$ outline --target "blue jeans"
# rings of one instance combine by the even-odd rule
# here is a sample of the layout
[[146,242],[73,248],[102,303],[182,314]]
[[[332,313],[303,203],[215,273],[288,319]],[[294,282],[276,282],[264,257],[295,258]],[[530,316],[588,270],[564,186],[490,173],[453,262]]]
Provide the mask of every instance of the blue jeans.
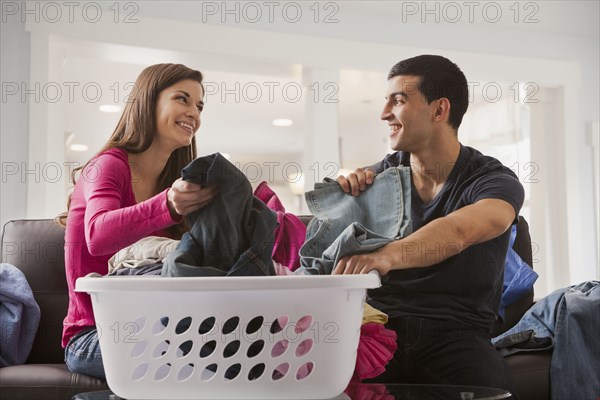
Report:
[[105,374],[100,347],[98,333],[96,328],[90,328],[82,331],[72,337],[65,349],[65,361],[70,371],[94,377],[105,380]]
[[336,181],[329,180],[315,184],[315,190],[306,193],[305,197],[310,210],[314,217],[307,227],[306,240],[300,251],[301,267],[296,274],[330,274],[339,258],[349,255],[370,252],[396,239],[410,234],[412,229],[411,218],[411,176],[409,166],[388,169],[375,177],[373,184],[359,196],[355,197],[345,193]]
[[580,284],[556,290],[533,305],[515,326],[492,341],[497,347],[502,347],[503,353],[508,355],[523,351],[530,351],[539,346],[543,350],[552,346],[542,345],[554,341],[554,350],[552,354],[550,373],[552,383],[551,388],[551,398],[556,399],[576,398],[581,399],[596,399],[600,394],[600,343],[597,339],[600,328],[600,281],[587,281]]
[[242,172],[220,154],[215,154],[195,159],[182,169],[182,177],[184,181],[194,182],[203,186],[218,186],[219,192],[212,202],[205,207],[189,215],[190,231],[183,235],[182,239],[176,250],[169,253],[165,258],[161,275],[169,277],[198,276],[261,276],[276,275],[271,261],[274,239],[273,233],[277,223],[276,214],[257,198],[253,196],[251,184]]

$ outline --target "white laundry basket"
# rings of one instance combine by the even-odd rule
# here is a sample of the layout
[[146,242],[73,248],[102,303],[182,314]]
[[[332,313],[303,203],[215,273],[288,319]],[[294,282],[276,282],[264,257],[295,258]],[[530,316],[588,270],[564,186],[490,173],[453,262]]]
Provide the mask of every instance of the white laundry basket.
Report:
[[107,382],[114,394],[127,399],[311,399],[335,397],[345,389],[354,370],[366,289],[380,287],[379,275],[331,276],[215,277],[177,278],[124,276],[78,278],[75,290],[90,293],[99,335]]

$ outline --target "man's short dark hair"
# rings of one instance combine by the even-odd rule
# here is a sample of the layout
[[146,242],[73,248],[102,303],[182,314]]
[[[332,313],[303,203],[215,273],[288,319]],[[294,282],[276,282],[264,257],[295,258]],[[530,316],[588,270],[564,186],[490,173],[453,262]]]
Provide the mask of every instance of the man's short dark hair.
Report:
[[454,129],[458,129],[462,121],[462,119],[468,107],[468,87],[465,75],[456,64],[444,57],[436,55],[421,55],[415,57],[403,60],[393,66],[388,75],[388,80],[396,76],[403,75],[413,75],[421,78],[418,88],[424,96],[428,103],[444,97],[448,99],[451,105],[449,119],[449,123]]

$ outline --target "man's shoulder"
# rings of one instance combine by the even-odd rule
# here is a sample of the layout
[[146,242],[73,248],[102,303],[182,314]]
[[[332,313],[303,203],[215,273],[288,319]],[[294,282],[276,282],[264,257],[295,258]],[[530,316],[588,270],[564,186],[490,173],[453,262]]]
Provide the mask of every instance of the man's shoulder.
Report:
[[482,153],[477,149],[467,146],[462,146],[461,153],[460,167],[465,173],[478,175],[497,174],[505,174],[516,177],[513,171],[496,158]]

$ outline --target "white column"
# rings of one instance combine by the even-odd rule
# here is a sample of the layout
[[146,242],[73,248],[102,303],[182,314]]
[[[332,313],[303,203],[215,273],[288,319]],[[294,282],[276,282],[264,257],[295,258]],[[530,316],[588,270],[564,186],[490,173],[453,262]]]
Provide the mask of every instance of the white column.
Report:
[[[305,144],[303,158],[303,172],[306,191],[312,190],[315,182],[320,182],[327,177],[336,178],[341,167],[339,135],[339,109],[338,105],[339,71],[311,68],[306,68],[303,74],[303,86],[306,92],[306,125]],[[308,213],[308,208],[303,200],[302,213]]]
[[566,148],[565,121],[564,104],[566,100],[563,89],[542,88],[537,95],[539,102],[530,104],[531,110],[531,158],[534,169],[528,169],[529,177],[534,179],[531,184],[531,218],[530,222],[534,263],[533,267],[540,276],[535,286],[536,297],[542,297],[559,288],[569,285],[572,268],[569,263],[574,259],[571,235],[576,235],[571,230],[570,218],[575,218],[573,210],[568,209],[570,193],[566,189],[569,185],[567,160],[568,154],[562,150]]
[[28,161],[24,167],[23,176],[27,183],[27,218],[51,218],[66,210],[65,180],[68,179],[68,170],[65,166],[64,141],[64,109],[63,104],[66,100],[68,93],[62,84],[60,56],[52,54],[49,34],[45,32],[30,31],[31,38],[30,69],[30,82],[28,82],[26,100],[29,105],[29,138]]
[[48,200],[45,181],[42,177],[42,171],[46,161],[48,139],[48,108],[42,94],[44,85],[49,82],[49,36],[44,32],[31,31],[30,64],[30,81],[27,88],[31,91],[26,100],[29,105],[29,146],[28,159],[24,177],[27,183],[27,218],[41,218],[48,217],[45,213],[45,202]]

